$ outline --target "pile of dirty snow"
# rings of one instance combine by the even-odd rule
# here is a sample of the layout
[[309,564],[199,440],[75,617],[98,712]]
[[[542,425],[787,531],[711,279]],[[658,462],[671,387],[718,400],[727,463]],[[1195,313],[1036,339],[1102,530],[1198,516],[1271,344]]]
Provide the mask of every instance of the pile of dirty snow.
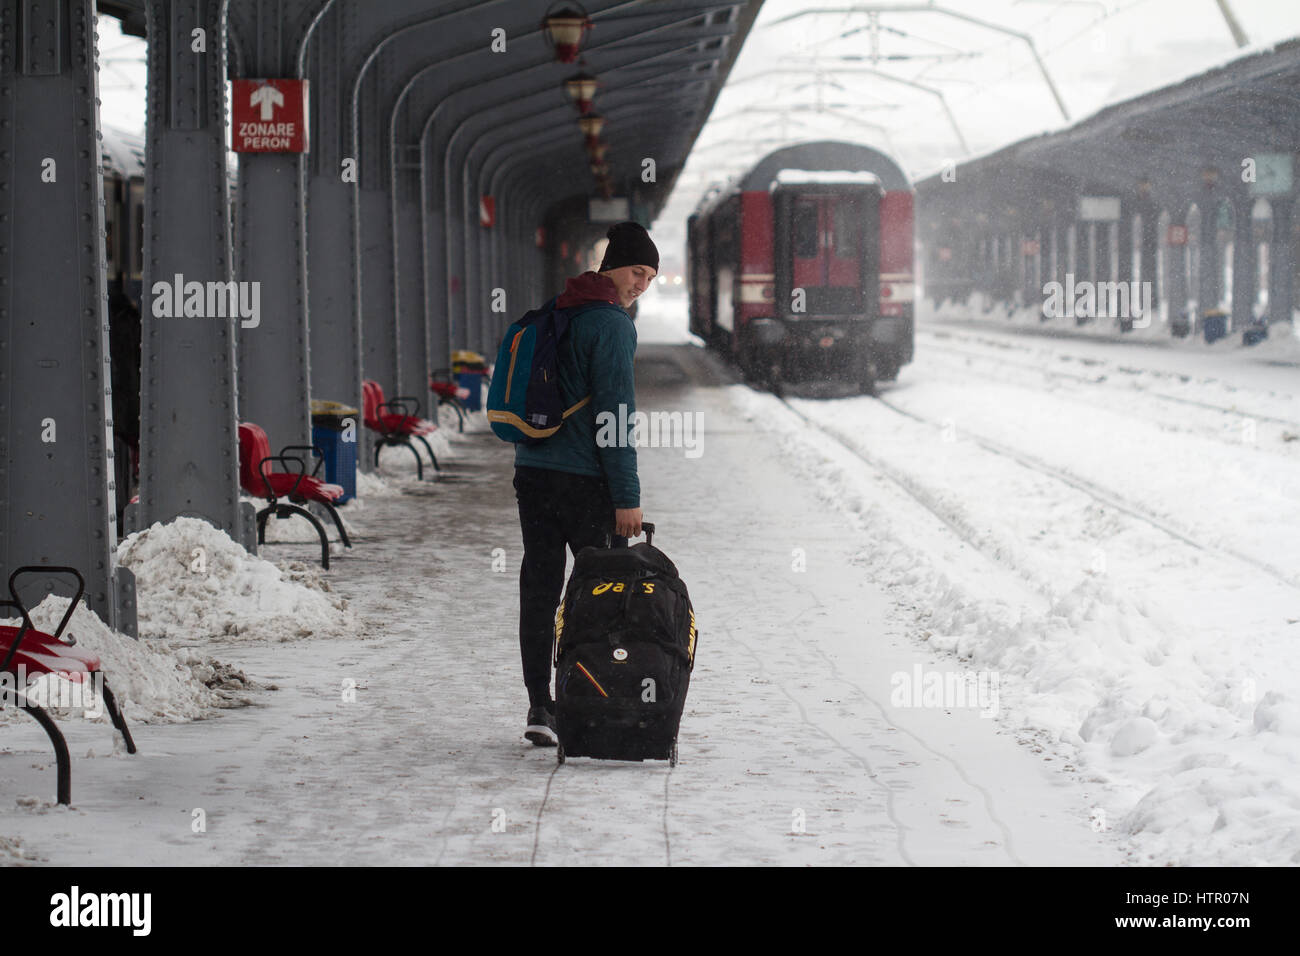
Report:
[[373,473],[357,472],[357,502],[363,502],[369,498],[390,497],[400,495],[400,491],[383,478]]
[[158,524],[125,538],[117,550],[118,563],[135,573],[140,638],[165,639],[192,644],[215,640],[289,641],[313,636],[337,637],[358,632],[358,624],[346,601],[335,594],[320,574],[300,565],[286,570],[250,554],[225,534],[201,519],[182,517],[166,525]]
[[[112,631],[84,603],[77,606],[63,636],[74,638],[78,649],[91,652],[99,658],[103,674],[128,723],[175,723],[198,719],[211,709],[244,706],[248,701],[242,692],[255,686],[241,673],[191,649],[177,647],[166,641],[136,640]],[[46,674],[27,685],[27,697],[34,703],[48,707],[57,718],[89,716],[99,722],[108,723],[107,711],[93,691],[84,696],[61,678]],[[51,594],[29,614],[36,628],[54,634],[70,599]],[[31,720],[14,708],[0,710],[0,719]],[[3,623],[17,625],[17,619]]]

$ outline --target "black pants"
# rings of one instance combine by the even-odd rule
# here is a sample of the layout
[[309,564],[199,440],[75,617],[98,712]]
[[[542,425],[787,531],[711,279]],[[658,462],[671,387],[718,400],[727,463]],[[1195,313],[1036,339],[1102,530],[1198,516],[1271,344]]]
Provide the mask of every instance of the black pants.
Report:
[[532,703],[549,701],[555,616],[564,585],[567,546],[575,554],[586,546],[606,547],[607,541],[616,546],[626,546],[627,538],[613,536],[614,508],[605,479],[538,468],[516,467],[514,485],[518,504],[524,548],[520,579],[520,645],[524,680]]

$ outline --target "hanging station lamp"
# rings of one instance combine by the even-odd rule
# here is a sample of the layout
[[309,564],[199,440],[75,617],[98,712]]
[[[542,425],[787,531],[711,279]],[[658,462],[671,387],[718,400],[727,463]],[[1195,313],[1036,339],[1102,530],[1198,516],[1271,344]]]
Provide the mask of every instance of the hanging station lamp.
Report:
[[585,114],[592,112],[594,96],[598,85],[598,80],[593,76],[583,71],[568,78],[563,84],[567,94],[577,105],[580,113]]
[[578,121],[579,127],[585,137],[589,149],[598,141],[605,122],[604,118],[595,113],[591,113],[580,117]]
[[593,25],[586,12],[580,5],[570,0],[561,0],[549,9],[542,24],[548,41],[555,51],[556,61],[564,63],[572,63],[576,60],[587,33]]

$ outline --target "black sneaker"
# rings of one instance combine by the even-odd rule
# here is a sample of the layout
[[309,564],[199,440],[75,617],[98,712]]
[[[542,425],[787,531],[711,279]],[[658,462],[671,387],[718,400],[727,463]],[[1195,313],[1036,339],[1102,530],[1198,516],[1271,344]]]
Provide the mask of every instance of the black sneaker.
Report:
[[524,736],[536,746],[556,746],[558,742],[558,736],[556,732],[554,714],[542,705],[529,708],[527,719],[527,724]]

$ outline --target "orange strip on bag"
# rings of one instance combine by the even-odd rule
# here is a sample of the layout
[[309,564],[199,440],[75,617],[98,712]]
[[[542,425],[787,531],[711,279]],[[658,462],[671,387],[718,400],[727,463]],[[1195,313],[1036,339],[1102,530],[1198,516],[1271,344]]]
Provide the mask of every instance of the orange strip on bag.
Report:
[[609,698],[608,695],[601,686],[590,673],[579,661],[576,665],[588,679],[593,684],[603,697]]

